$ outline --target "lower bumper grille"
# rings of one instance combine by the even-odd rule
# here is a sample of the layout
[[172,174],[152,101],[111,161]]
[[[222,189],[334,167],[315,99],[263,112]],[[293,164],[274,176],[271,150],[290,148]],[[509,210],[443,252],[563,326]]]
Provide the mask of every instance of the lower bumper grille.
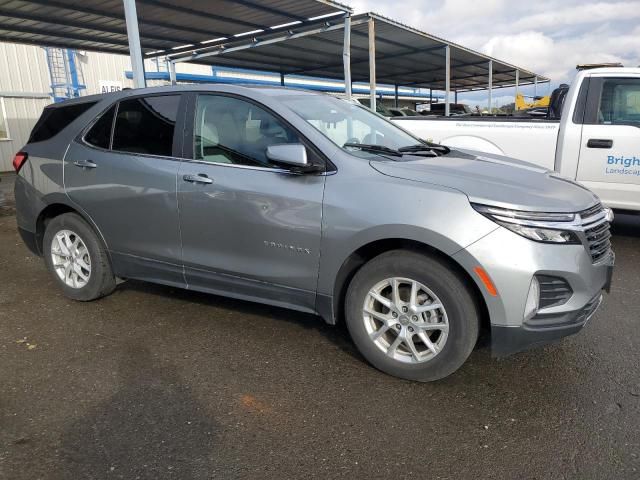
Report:
[[584,324],[595,312],[599,306],[602,300],[602,294],[598,294],[579,310],[560,314],[538,314],[525,322],[525,325],[530,328],[539,329],[549,328],[549,329],[573,326]]

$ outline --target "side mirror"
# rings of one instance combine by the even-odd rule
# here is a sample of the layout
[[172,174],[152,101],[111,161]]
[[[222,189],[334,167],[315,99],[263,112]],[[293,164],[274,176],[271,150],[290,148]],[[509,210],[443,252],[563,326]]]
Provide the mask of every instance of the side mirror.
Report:
[[307,171],[312,165],[308,162],[306,147],[301,144],[298,143],[294,144],[280,144],[268,146],[266,151],[266,155],[269,160],[275,163],[283,164],[292,167],[292,170],[302,171]]

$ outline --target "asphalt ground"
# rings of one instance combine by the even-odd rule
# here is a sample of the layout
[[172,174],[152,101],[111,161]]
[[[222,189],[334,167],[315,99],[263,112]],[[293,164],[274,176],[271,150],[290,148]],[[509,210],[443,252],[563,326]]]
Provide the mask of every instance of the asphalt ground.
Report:
[[601,309],[581,333],[550,346],[499,360],[492,358],[487,347],[480,345],[459,372],[437,383],[421,384],[392,378],[373,369],[357,353],[344,328],[327,326],[315,316],[140,282],[122,283],[113,295],[91,304],[64,299],[40,260],[29,253],[19,239],[10,207],[0,211],[0,479],[287,479],[310,478],[389,479],[640,479],[640,292],[640,216],[617,216],[613,242],[618,257],[612,290]]

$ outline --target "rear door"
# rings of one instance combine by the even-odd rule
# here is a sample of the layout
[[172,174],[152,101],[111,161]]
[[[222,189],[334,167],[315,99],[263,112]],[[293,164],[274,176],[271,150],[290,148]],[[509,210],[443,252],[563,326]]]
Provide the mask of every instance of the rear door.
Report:
[[144,278],[171,284],[183,285],[176,191],[176,180],[180,162],[178,153],[181,149],[182,125],[180,119],[182,94],[164,94],[123,99],[102,113],[84,135],[70,146],[64,166],[64,180],[66,191],[71,199],[82,208],[97,225],[104,237],[119,275],[132,278]]
[[640,77],[592,77],[590,81],[581,140],[580,155],[576,179],[598,194],[605,204],[617,208],[640,208]]
[[[320,252],[322,205],[325,178],[324,174],[297,174],[269,162],[265,155],[268,145],[303,142],[302,138],[281,118],[247,99],[226,95],[200,94],[194,97],[189,122],[193,127],[184,154],[191,159],[182,162],[178,180],[178,198],[186,280],[189,285],[206,291],[226,293],[240,298],[257,299],[268,303],[291,306],[309,310],[314,310]],[[307,155],[315,162],[322,162],[309,146]]]

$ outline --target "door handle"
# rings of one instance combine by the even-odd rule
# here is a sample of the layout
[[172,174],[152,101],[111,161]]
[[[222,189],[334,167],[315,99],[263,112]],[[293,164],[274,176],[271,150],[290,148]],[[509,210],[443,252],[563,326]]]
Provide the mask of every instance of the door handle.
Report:
[[587,143],[587,147],[590,148],[611,149],[613,145],[613,140],[609,139],[589,139]]
[[74,165],[83,168],[96,168],[97,164],[90,160],[80,160],[78,161],[73,161]]
[[184,181],[192,183],[211,184],[213,183],[213,179],[210,178],[204,174],[200,174],[196,175],[184,175],[183,178]]

